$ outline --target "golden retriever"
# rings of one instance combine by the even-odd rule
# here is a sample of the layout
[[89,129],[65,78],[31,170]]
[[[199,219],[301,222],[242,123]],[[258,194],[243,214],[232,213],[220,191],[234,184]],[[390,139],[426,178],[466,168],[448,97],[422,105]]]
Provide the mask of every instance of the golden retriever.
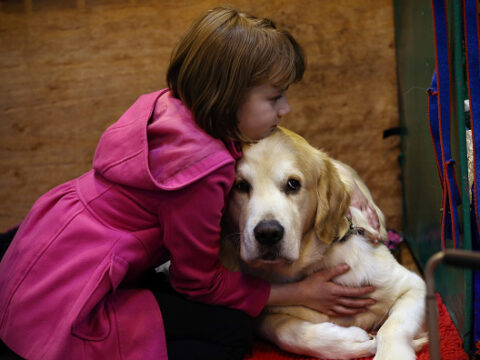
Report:
[[[423,329],[425,310],[425,284],[421,277],[401,266],[384,244],[375,244],[367,238],[367,232],[387,239],[384,216],[374,203],[370,193],[353,169],[311,146],[301,136],[280,127],[273,134],[253,145],[246,145],[237,166],[236,180],[228,206],[225,229],[229,229],[223,238],[221,257],[224,264],[232,270],[241,270],[275,283],[281,283],[297,281],[316,271],[346,262],[351,270],[333,279],[337,283],[353,287],[373,285],[376,290],[367,296],[377,300],[366,312],[351,316],[332,317],[303,306],[281,306],[267,307],[259,318],[257,329],[260,335],[288,352],[328,359],[347,359],[375,355],[375,360],[407,360],[416,358],[415,352],[427,341]],[[381,225],[378,231],[371,228],[364,213],[350,206],[350,194],[355,182],[377,211]],[[351,214],[351,225],[346,216],[348,209]],[[377,331],[376,336],[367,333]]]

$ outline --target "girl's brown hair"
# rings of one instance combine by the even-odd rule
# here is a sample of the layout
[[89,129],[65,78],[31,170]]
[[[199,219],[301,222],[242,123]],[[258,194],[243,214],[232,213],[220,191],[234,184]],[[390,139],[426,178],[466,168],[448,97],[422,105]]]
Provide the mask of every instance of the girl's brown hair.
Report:
[[180,99],[192,112],[196,122],[201,128],[214,137],[224,140],[248,141],[238,129],[236,114],[248,88],[270,81],[273,85],[285,88],[292,83],[300,81],[305,70],[305,61],[303,50],[287,30],[278,30],[272,20],[259,18],[240,12],[233,8],[222,7],[211,10],[195,22],[173,52],[167,75],[167,83],[174,96]]

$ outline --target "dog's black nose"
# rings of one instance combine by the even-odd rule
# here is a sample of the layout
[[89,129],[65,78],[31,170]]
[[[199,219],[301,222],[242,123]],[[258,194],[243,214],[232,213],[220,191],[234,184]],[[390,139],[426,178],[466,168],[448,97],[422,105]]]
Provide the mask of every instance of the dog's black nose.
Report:
[[265,221],[265,220],[258,223],[254,230],[254,234],[256,239],[260,244],[265,245],[274,245],[279,242],[282,238],[284,234],[284,229],[278,221],[274,220]]

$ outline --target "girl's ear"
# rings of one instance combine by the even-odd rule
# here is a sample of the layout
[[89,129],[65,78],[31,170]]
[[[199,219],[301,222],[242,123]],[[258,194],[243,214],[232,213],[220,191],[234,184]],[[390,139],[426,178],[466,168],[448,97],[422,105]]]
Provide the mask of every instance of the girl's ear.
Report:
[[349,224],[345,216],[347,212],[350,202],[350,195],[337,170],[326,154],[319,152],[318,159],[317,198],[317,209],[314,226],[316,236],[324,243],[329,244],[340,234],[345,233],[348,229]]

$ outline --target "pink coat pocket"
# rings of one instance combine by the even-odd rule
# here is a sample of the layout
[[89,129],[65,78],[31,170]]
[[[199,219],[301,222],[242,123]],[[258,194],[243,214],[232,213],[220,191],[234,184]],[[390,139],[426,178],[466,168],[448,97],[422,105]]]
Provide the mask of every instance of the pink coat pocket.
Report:
[[117,256],[112,256],[107,263],[99,266],[99,271],[92,278],[86,286],[86,289],[92,288],[90,295],[86,295],[86,300],[74,321],[71,330],[72,335],[84,340],[97,341],[101,341],[108,337],[111,331],[112,323],[111,315],[112,311],[109,299],[111,298],[124,278],[128,268],[128,263],[123,259]]

